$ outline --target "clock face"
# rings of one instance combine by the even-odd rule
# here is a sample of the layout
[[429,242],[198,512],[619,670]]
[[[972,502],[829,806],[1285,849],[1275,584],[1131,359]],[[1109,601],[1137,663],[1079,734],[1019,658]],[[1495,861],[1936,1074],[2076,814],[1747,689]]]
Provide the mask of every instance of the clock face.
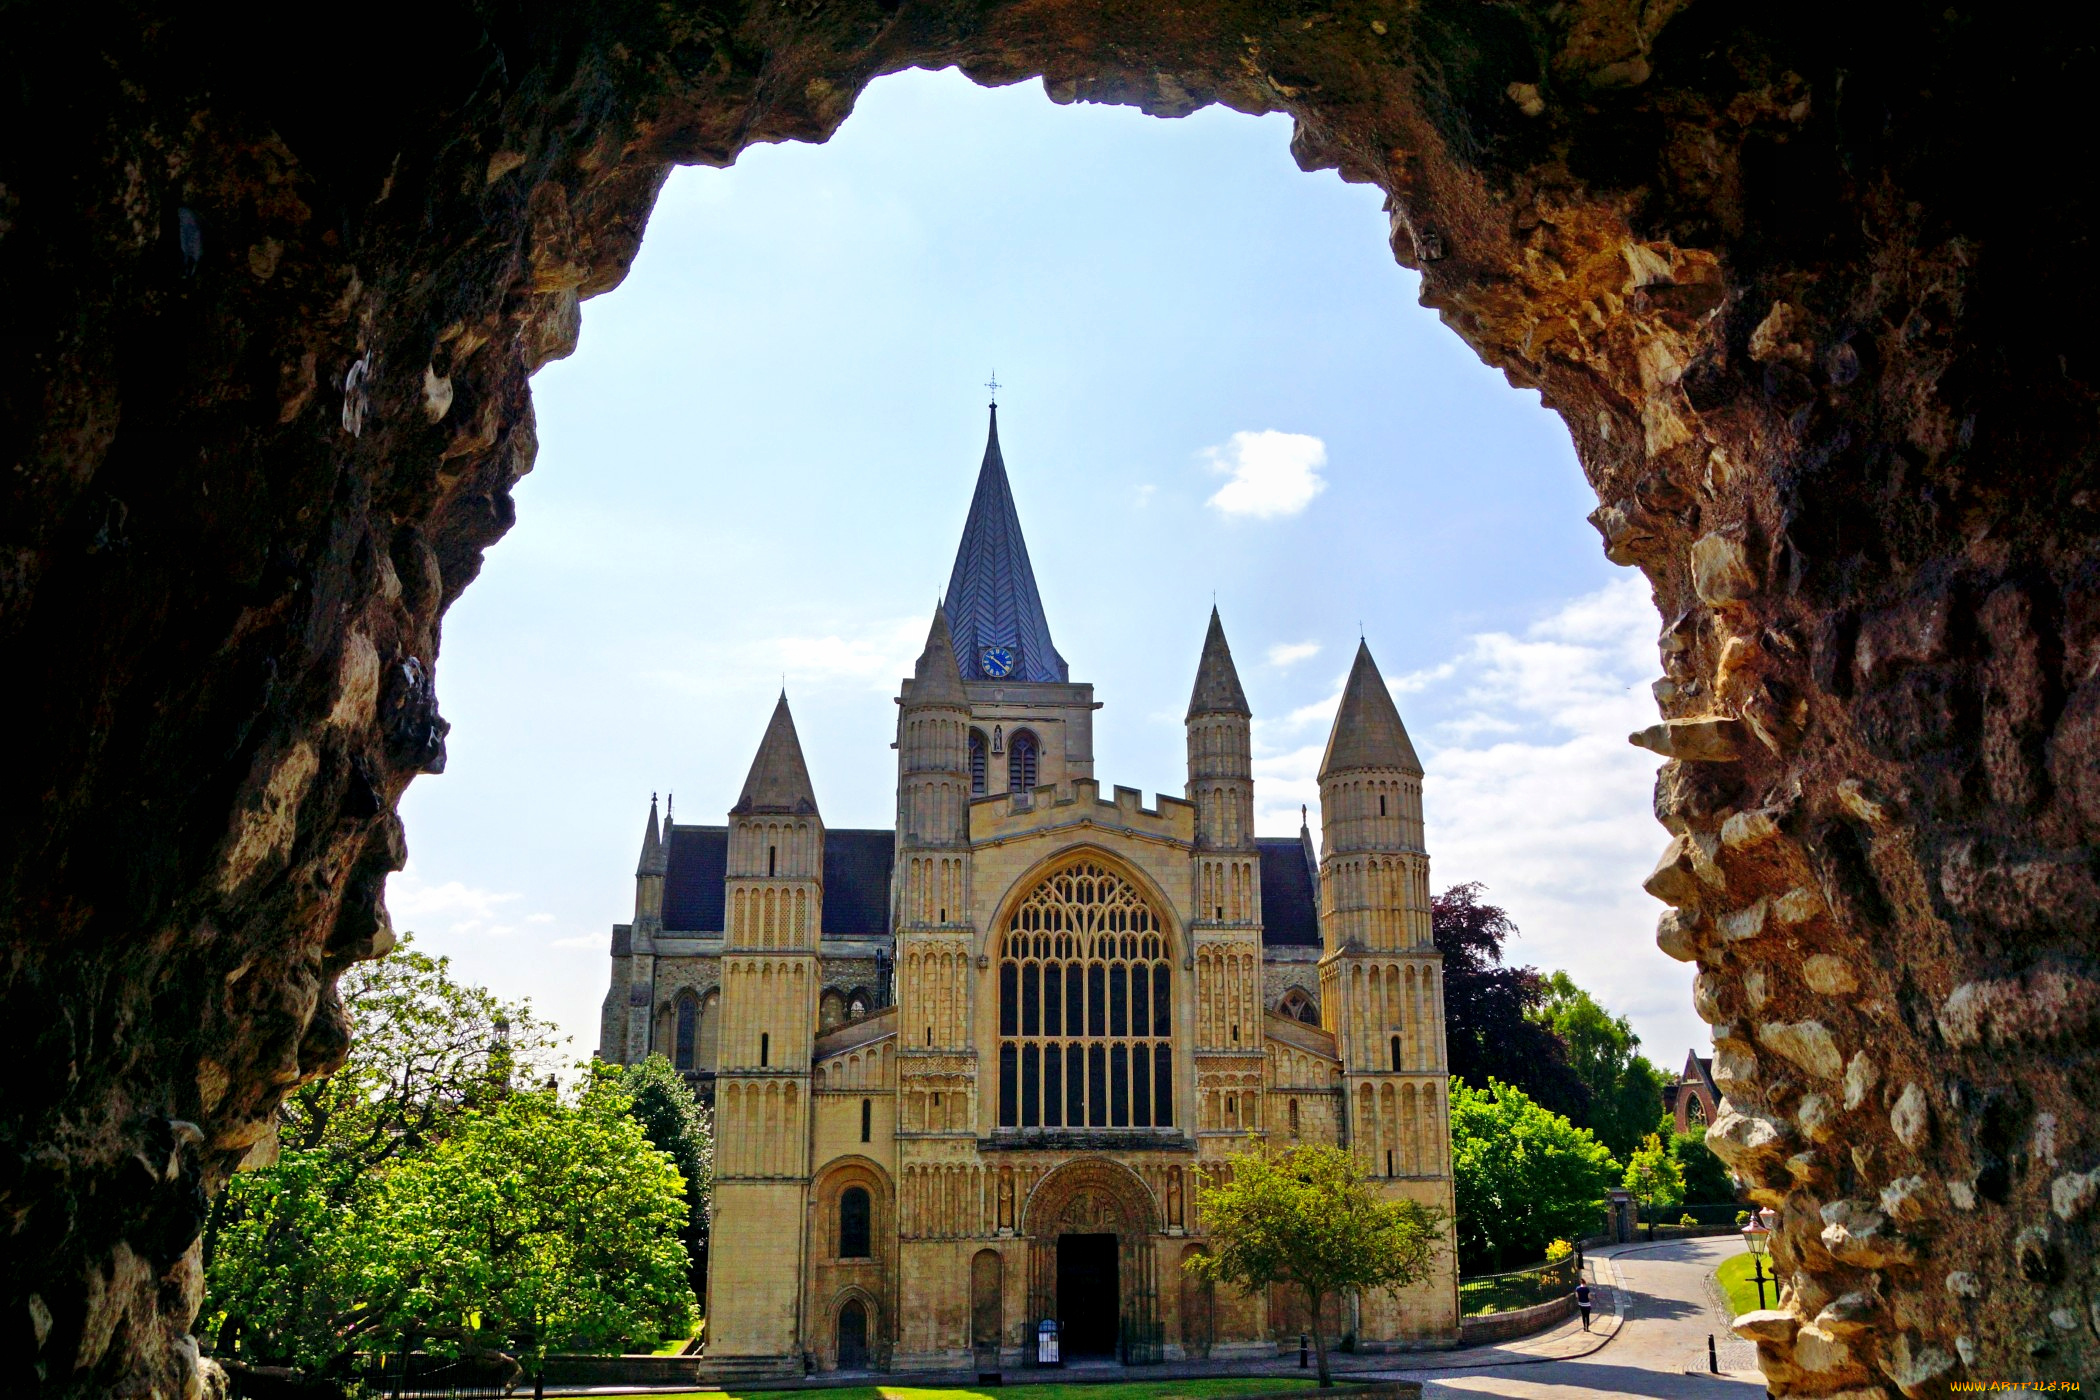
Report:
[[1004,678],[1012,672],[1015,662],[1014,652],[1011,648],[999,645],[984,648],[981,657],[983,668],[986,674],[993,678]]

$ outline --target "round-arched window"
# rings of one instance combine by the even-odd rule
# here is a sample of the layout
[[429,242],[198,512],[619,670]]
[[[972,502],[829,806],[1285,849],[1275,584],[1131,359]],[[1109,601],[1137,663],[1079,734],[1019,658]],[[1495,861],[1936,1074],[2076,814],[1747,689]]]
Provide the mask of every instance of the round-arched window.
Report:
[[1167,926],[1137,886],[1098,862],[1082,861],[1050,873],[1016,906],[1003,931],[999,966],[1000,1036],[999,1125],[1008,1128],[1090,1128],[1165,1127],[1173,1125],[1172,987]]
[[871,1198],[866,1188],[857,1185],[846,1187],[839,1199],[839,1259],[869,1258],[871,1254]]

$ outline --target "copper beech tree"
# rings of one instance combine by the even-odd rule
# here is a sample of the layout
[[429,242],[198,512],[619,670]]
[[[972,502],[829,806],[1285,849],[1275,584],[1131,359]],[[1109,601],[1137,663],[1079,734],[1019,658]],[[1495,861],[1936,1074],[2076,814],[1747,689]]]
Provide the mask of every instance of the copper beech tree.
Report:
[[[1330,1298],[1379,1289],[1398,1290],[1425,1279],[1446,1239],[1447,1215],[1415,1200],[1383,1200],[1351,1153],[1326,1145],[1305,1145],[1276,1155],[1254,1152],[1233,1155],[1225,1170],[1206,1178],[1197,1189],[1198,1206],[1210,1235],[1210,1252],[1190,1258],[1184,1266],[1193,1274],[1252,1292],[1277,1285],[1297,1291],[1315,1321]],[[1331,1386],[1324,1329],[1314,1321],[1320,1386]]]

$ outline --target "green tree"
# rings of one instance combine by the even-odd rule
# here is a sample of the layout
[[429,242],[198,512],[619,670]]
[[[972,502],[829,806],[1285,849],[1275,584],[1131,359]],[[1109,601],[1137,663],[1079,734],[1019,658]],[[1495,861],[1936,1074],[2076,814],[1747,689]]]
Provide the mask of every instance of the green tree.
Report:
[[1652,1226],[1659,1212],[1678,1206],[1684,1201],[1684,1184],[1680,1168],[1659,1134],[1651,1133],[1633,1153],[1625,1171],[1621,1186],[1635,1197]]
[[[1308,1317],[1319,1319],[1327,1299],[1349,1292],[1403,1288],[1427,1276],[1441,1250],[1447,1223],[1442,1212],[1412,1200],[1382,1200],[1351,1153],[1330,1146],[1306,1145],[1275,1155],[1242,1152],[1231,1157],[1223,1174],[1198,1181],[1197,1204],[1210,1235],[1211,1252],[1186,1261],[1189,1272],[1252,1292],[1277,1284],[1296,1290],[1305,1302]],[[1324,1330],[1314,1323],[1320,1386],[1331,1386]]]
[[333,1076],[299,1087],[281,1109],[275,1165],[238,1174],[208,1211],[203,1250],[208,1292],[198,1324],[220,1356],[335,1373],[385,1320],[385,1307],[364,1284],[377,1242],[367,1229],[373,1202],[390,1165],[445,1141],[464,1114],[496,1104],[513,1091],[513,1081],[535,1079],[553,1066],[554,1033],[525,1003],[511,1003],[453,979],[448,960],[422,954],[406,932],[390,955],[346,970],[337,988],[354,1030],[349,1059]]
[[366,1226],[375,1238],[364,1288],[385,1303],[388,1329],[421,1338],[428,1349],[455,1354],[495,1346],[537,1359],[550,1350],[613,1350],[688,1334],[695,1314],[686,1251],[679,1237],[687,1219],[686,1185],[670,1157],[652,1146],[616,1070],[595,1066],[572,1104],[551,1090],[514,1093],[486,1111],[468,1113],[452,1136],[428,1153],[405,1157],[388,1174]]
[[1555,972],[1543,980],[1544,995],[1532,1016],[1563,1043],[1570,1066],[1589,1092],[1587,1105],[1570,1119],[1592,1130],[1618,1160],[1626,1160],[1649,1134],[1657,1132],[1663,1116],[1662,1097],[1666,1077],[1639,1050],[1640,1042],[1625,1018],[1612,1015],[1564,972]]
[[664,1056],[654,1055],[624,1070],[624,1088],[634,1102],[631,1111],[642,1124],[652,1144],[670,1157],[686,1184],[687,1220],[680,1233],[693,1265],[693,1286],[696,1293],[703,1291],[702,1271],[712,1184],[713,1146],[711,1113],[698,1100],[681,1073]]
[[1738,1187],[1722,1161],[1705,1144],[1706,1125],[1696,1123],[1689,1132],[1671,1134],[1670,1151],[1679,1168],[1684,1185],[1685,1201],[1695,1204],[1710,1204],[1734,1201],[1739,1197]]
[[1460,1260],[1468,1269],[1499,1269],[1543,1257],[1547,1245],[1556,1238],[1579,1239],[1596,1228],[1607,1192],[1621,1175],[1617,1162],[1593,1134],[1535,1102],[1523,1091],[1493,1080],[1485,1090],[1474,1090],[1455,1078],[1450,1085],[1450,1124]]

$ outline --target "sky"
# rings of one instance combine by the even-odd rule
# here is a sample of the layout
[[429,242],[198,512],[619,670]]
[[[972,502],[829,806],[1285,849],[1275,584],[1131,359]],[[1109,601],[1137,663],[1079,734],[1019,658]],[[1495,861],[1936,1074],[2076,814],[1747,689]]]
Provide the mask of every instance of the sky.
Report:
[[1707,1039],[1689,1004],[1690,972],[1654,948],[1655,903],[1638,888],[1667,838],[1648,810],[1656,760],[1625,739],[1654,720],[1656,614],[1641,576],[1608,564],[1584,515],[1595,506],[1560,420],[1484,365],[1417,300],[1417,277],[1393,263],[1378,191],[1295,168],[1288,120],[1210,110],[1172,122],[1113,107],[1052,105],[1037,84],[981,89],[952,71],[880,79],[828,144],[754,147],[730,170],[681,169],[666,185],[629,278],[585,307],[579,351],[535,376],[538,465],[516,488],[517,523],[446,618],[436,679],[451,731],[447,772],[417,779],[403,803],[411,860],[388,886],[395,924],[476,980],[558,1022],[580,1057],[595,1049],[612,925],[632,917],[634,870],[651,793],[674,794],[680,821],[722,823],[784,685],[828,826],[893,824],[895,705],[949,572],[983,451],[988,379],[997,372],[1002,447],[1054,639],[1076,679],[1096,685],[1099,780],[1180,796],[1186,776],[1182,717],[1214,600],[1254,711],[1257,826],[1263,834],[1295,833],[1332,716],[1359,635],[1372,647],[1423,759],[1433,888],[1478,880],[1522,929],[1509,960],[1568,973],[1632,1025],[1666,1072]]

